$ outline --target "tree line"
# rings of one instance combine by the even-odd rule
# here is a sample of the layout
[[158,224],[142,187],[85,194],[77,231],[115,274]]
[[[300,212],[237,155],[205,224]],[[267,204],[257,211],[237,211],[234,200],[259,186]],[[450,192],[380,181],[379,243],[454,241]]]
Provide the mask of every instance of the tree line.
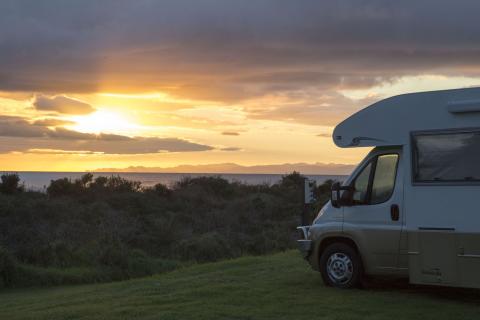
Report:
[[[0,191],[0,287],[43,285],[108,281],[152,274],[173,269],[186,264],[232,258],[244,255],[259,255],[288,249],[295,246],[295,229],[300,222],[303,207],[302,200],[303,176],[295,172],[285,176],[276,184],[250,185],[229,181],[220,177],[187,177],[169,187],[160,183],[147,189],[139,182],[127,180],[118,176],[100,176],[95,178],[88,173],[75,180],[64,178],[51,181],[45,192],[26,191],[17,174],[5,174],[1,176]],[[312,221],[314,213],[328,200],[331,180],[316,188],[317,200],[309,214],[308,221]]]

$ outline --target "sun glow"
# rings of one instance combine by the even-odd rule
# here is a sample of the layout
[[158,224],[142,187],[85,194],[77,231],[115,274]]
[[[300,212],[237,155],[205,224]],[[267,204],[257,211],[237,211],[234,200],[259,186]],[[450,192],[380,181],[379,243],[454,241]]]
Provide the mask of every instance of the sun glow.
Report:
[[88,133],[110,133],[131,135],[138,131],[139,126],[129,121],[122,115],[116,112],[104,110],[99,110],[87,116],[80,116],[72,117],[72,119],[76,124],[70,127],[72,130]]

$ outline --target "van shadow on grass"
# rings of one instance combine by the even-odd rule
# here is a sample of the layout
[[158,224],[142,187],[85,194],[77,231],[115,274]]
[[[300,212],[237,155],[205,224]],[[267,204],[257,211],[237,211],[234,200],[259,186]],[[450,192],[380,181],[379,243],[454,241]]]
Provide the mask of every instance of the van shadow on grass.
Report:
[[394,291],[402,294],[415,295],[437,299],[442,299],[450,301],[454,301],[473,304],[480,304],[480,289],[464,288],[450,287],[427,285],[420,285],[410,284],[406,278],[402,279],[388,279],[377,278],[373,279],[366,279],[363,284],[363,289],[369,291],[383,292],[388,291]]

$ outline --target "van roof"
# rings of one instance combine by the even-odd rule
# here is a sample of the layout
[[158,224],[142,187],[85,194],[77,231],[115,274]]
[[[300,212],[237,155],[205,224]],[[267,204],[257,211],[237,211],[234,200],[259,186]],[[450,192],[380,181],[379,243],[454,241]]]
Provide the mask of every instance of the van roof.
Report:
[[424,92],[404,94],[388,98],[375,103],[357,112],[336,126],[333,133],[333,139],[335,144],[340,147],[363,147],[404,145],[409,142],[411,132],[415,131],[480,127],[480,87],[471,88]]

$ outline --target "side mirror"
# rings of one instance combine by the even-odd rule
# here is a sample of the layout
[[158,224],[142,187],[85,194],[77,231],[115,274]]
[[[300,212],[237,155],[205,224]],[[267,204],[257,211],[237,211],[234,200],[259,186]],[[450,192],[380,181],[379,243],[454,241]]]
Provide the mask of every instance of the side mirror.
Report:
[[[340,182],[336,182],[332,185],[331,192],[331,196],[330,198],[332,206],[338,208],[342,206],[346,206],[351,205],[351,199],[353,195],[354,188],[350,186],[341,186]],[[345,192],[340,192],[343,191]]]
[[333,207],[338,208],[340,207],[339,198],[340,200],[340,183],[338,182],[336,182],[332,184],[331,191],[331,198],[330,196],[331,203]]

